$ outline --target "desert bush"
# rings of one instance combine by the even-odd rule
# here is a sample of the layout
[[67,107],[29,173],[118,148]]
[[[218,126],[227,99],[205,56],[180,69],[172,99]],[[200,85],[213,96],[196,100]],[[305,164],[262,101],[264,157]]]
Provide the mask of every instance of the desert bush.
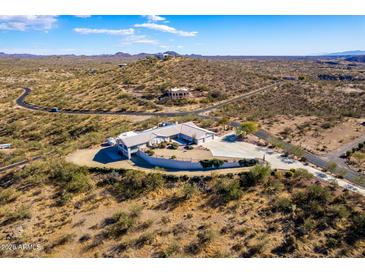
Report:
[[242,175],[241,176],[241,185],[247,187],[253,186],[257,184],[267,184],[271,174],[271,169],[269,165],[256,164],[253,168],[251,168],[249,172]]
[[224,161],[219,159],[209,159],[205,160],[201,160],[200,163],[201,164],[203,168],[209,168],[213,167],[214,168],[218,168],[224,164]]
[[31,218],[31,213],[28,207],[27,207],[23,205],[13,211],[6,213],[3,223],[9,224],[20,220],[29,219]]
[[314,175],[310,173],[309,172],[309,171],[305,169],[299,168],[294,171],[294,178],[297,179],[301,179],[308,180],[314,178]]
[[258,130],[258,126],[256,122],[249,121],[241,123],[235,130],[236,130],[236,135],[240,137],[244,137],[249,134],[256,132]]
[[152,156],[156,153],[155,152],[153,149],[149,149],[145,151],[147,155]]
[[167,257],[170,257],[174,255],[178,255],[181,251],[181,249],[180,245],[176,242],[173,242],[166,248],[165,253]]
[[365,237],[365,212],[359,212],[355,214],[354,214],[351,220],[351,224],[348,231],[348,237],[350,241],[351,242],[356,241],[360,239],[364,239]]
[[182,197],[187,200],[190,199],[198,192],[197,188],[194,184],[186,183],[185,183],[182,190],[181,197]]
[[138,248],[142,248],[143,246],[152,244],[155,238],[155,236],[151,233],[146,233],[144,234],[143,234],[134,241],[134,246]]
[[290,170],[286,171],[284,176],[287,178],[292,178],[294,176],[294,172]]
[[119,213],[115,213],[112,217],[113,224],[108,227],[106,231],[106,235],[109,237],[117,238],[126,233],[135,223],[135,218],[126,213],[122,212],[117,212]]
[[142,172],[133,170],[127,170],[121,178],[121,180],[113,184],[112,188],[115,194],[122,199],[126,199],[135,198],[144,193],[157,189],[163,185],[165,181],[164,177],[159,173],[150,173],[146,175]]
[[175,142],[171,142],[167,147],[169,149],[173,149],[174,150],[178,149],[179,145],[179,144]]
[[165,180],[162,174],[160,173],[148,173],[146,177],[146,182],[148,186],[148,190],[154,190],[159,188],[163,186],[165,182]]
[[241,159],[238,161],[240,166],[242,167],[246,167],[253,166],[257,164],[257,160],[255,159]]
[[86,168],[77,166],[73,164],[62,162],[64,161],[57,161],[50,164],[49,171],[49,179],[53,181],[61,187],[64,190],[68,192],[75,193],[84,192],[90,190],[92,187],[92,182],[87,169]]
[[274,208],[278,210],[286,213],[291,212],[293,206],[293,202],[292,201],[289,197],[281,196],[279,197],[277,197],[274,203]]
[[9,203],[13,201],[17,198],[18,194],[13,188],[8,188],[0,191],[0,205],[3,205]]
[[222,202],[227,202],[232,200],[236,200],[240,198],[241,197],[243,193],[240,186],[240,181],[237,179],[229,179],[219,178],[214,187],[214,190],[217,195],[224,201]]
[[317,184],[314,184],[309,186],[306,190],[297,192],[293,194],[293,200],[297,207],[301,208],[304,216],[310,216],[312,215],[317,217],[322,216],[327,212],[329,203],[333,200],[332,194],[325,188]]

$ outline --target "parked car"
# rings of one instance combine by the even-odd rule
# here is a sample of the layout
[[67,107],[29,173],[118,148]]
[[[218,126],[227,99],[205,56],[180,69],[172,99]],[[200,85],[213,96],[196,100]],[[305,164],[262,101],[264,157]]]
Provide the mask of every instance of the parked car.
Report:
[[106,141],[106,142],[109,146],[113,146],[116,145],[116,141],[115,138],[111,137],[109,137]]
[[59,112],[59,109],[57,107],[53,107],[51,110],[51,112]]
[[7,149],[11,148],[11,144],[0,144],[0,149]]

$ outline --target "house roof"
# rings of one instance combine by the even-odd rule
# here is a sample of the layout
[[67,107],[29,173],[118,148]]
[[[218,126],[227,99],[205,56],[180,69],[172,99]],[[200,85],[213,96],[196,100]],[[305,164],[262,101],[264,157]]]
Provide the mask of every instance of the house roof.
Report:
[[189,89],[185,87],[174,87],[167,91],[169,93],[173,92],[176,93],[184,93],[189,91]]
[[152,128],[145,131],[139,132],[135,132],[136,134],[131,136],[127,136],[122,134],[117,137],[117,142],[122,142],[125,146],[130,147],[139,145],[147,143],[154,138],[159,137],[168,137],[176,135],[180,133],[195,139],[199,139],[203,138],[208,134],[214,134],[213,132],[199,127],[192,122],[185,122],[187,123],[168,125],[168,126]]

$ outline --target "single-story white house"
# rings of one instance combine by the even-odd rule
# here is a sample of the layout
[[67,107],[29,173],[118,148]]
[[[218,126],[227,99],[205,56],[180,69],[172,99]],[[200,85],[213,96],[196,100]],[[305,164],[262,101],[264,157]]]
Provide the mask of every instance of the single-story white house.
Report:
[[144,148],[148,146],[153,146],[165,141],[171,141],[172,139],[185,141],[186,143],[201,144],[207,142],[214,139],[215,133],[211,131],[201,128],[197,126],[192,122],[185,122],[187,123],[177,124],[179,123],[168,124],[164,126],[157,127],[143,131],[139,132],[132,131],[123,133],[119,135],[116,139],[116,143],[119,151],[130,160],[132,154],[136,153],[139,149]]

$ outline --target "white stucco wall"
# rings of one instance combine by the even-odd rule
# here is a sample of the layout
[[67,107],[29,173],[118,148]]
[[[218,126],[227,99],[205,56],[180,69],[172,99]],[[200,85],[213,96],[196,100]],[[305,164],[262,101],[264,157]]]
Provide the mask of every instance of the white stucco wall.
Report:
[[[167,159],[155,157],[150,156],[145,153],[141,151],[138,151],[136,155],[143,159],[151,165],[166,168],[181,170],[201,170],[216,169],[214,168],[208,168],[204,169],[199,162],[184,161],[172,159]],[[225,162],[219,169],[226,168],[240,167],[238,162]]]

